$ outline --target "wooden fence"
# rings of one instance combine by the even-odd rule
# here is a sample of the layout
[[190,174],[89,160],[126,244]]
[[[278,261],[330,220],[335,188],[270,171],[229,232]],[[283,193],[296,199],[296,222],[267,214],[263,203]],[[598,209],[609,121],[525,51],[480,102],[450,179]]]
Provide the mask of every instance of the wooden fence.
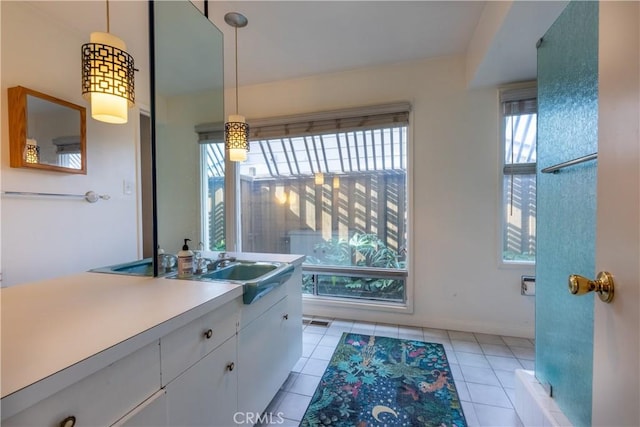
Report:
[[[304,253],[310,256],[316,243],[336,238],[347,240],[355,233],[375,234],[392,250],[399,252],[404,248],[406,240],[406,172],[386,172],[326,176],[322,185],[315,184],[313,177],[302,177],[279,179],[241,179],[242,245],[244,252]],[[210,220],[211,239],[214,243],[220,240],[220,230],[224,230],[224,209],[219,199],[211,211]],[[210,178],[210,199],[220,192],[222,182],[221,178]]]

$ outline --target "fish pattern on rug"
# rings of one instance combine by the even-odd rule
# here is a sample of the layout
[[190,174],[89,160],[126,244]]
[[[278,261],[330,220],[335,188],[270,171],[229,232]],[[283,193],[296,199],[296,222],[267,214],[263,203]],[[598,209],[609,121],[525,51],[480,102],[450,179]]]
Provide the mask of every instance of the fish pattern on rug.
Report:
[[301,427],[329,426],[340,427],[396,426],[448,426],[465,427],[466,422],[442,344],[349,333],[344,333],[324,373],[301,422]]

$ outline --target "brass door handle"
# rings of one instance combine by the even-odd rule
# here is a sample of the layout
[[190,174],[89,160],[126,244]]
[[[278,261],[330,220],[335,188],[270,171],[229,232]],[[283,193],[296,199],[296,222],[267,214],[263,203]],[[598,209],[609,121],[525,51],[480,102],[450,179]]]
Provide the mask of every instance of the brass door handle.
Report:
[[592,291],[598,292],[600,299],[604,302],[609,303],[612,301],[614,294],[614,282],[613,277],[609,272],[603,271],[599,273],[595,281],[579,275],[570,275],[568,281],[569,291],[575,295],[582,295]]

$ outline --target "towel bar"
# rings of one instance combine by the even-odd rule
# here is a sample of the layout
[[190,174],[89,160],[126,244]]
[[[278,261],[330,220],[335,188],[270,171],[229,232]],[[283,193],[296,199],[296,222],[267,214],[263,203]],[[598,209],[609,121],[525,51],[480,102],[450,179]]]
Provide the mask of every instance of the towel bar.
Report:
[[564,168],[586,162],[588,161],[597,159],[598,152],[584,156],[568,161],[561,163],[545,168],[540,171],[543,173],[555,173]]
[[93,191],[89,191],[82,195],[76,194],[54,193],[34,192],[12,191],[4,191],[1,193],[5,195],[16,196],[38,196],[53,197],[76,198],[81,198],[85,199],[88,203],[95,203],[100,199],[107,200],[111,199],[109,195],[100,195]]

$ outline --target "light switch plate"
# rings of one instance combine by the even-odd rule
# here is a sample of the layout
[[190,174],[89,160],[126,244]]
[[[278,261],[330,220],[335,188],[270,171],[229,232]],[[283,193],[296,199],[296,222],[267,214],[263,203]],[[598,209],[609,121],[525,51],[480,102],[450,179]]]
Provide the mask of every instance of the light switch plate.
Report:
[[134,185],[133,182],[127,180],[123,180],[123,194],[128,195],[134,194],[133,193],[133,189]]

